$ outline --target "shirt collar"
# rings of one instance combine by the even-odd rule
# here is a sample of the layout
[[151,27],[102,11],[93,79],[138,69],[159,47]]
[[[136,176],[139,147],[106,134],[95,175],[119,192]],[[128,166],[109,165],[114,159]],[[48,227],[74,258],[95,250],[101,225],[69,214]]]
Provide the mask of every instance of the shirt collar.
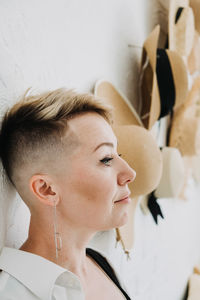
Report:
[[59,276],[65,272],[67,272],[67,275],[78,280],[77,276],[71,272],[42,257],[31,253],[16,249],[7,247],[4,247],[1,252],[0,259],[0,269],[8,273],[19,281],[29,289],[37,296],[41,299],[49,300],[51,297],[54,285]]

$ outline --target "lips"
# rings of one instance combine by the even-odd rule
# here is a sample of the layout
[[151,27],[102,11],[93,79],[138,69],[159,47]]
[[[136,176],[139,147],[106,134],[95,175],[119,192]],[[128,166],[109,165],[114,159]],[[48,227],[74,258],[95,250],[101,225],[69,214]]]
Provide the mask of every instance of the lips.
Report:
[[120,199],[114,202],[115,203],[119,202],[128,201],[129,199],[130,194],[128,194],[124,196]]

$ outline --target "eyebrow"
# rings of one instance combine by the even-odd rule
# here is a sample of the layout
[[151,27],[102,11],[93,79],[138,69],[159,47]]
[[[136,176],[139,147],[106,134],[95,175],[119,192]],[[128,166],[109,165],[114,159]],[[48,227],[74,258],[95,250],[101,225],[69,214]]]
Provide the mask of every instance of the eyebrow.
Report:
[[109,142],[104,142],[100,144],[94,149],[93,153],[94,152],[102,146],[108,146],[114,148],[114,144]]

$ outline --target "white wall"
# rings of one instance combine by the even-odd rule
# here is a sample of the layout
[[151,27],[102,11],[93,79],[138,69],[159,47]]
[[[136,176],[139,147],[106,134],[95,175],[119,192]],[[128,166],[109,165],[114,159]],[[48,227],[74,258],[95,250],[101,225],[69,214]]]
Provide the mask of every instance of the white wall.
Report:
[[[157,10],[156,2],[149,0],[58,0],[0,0],[0,7],[0,115],[4,110],[6,106],[12,104],[16,96],[30,86],[37,90],[64,86],[71,87],[86,91],[92,91],[96,79],[105,78],[113,82],[130,100],[137,108],[138,94],[138,77],[141,48],[127,46],[131,44],[141,47],[144,40],[153,27]],[[127,262],[120,245],[115,249],[115,231],[98,233],[91,244],[107,253],[115,263],[123,275],[128,285],[133,299],[144,300],[180,300],[183,296],[188,278],[195,263],[200,260],[200,227],[198,190],[193,180],[189,179],[187,189],[187,200],[173,199],[159,199],[165,218],[159,221],[158,227],[153,221],[151,215],[144,215],[139,204],[136,211],[135,230],[135,242],[131,261]],[[19,198],[12,200],[12,194],[1,193],[0,201],[1,205],[1,235],[0,242],[3,243],[5,223],[8,229],[6,244],[11,246],[18,247],[26,237],[29,218],[28,211]],[[8,203],[8,216],[6,216],[6,209]]]

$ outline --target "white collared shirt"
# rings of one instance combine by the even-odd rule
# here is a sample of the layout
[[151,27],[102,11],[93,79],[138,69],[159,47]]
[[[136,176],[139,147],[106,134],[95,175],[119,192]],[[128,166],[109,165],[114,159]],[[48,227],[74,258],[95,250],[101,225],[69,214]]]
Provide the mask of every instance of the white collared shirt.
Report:
[[0,269],[3,270],[0,274],[0,300],[34,300],[38,299],[47,300],[83,300],[85,299],[83,290],[81,286],[79,278],[71,272],[37,255],[20,250],[4,247],[2,250],[0,257]]
[[[0,257],[0,275],[0,300],[34,300],[38,299],[47,300],[84,300],[85,298],[84,293],[79,278],[73,273],[44,258],[34,254],[13,248],[3,247]],[[108,263],[112,266],[111,262]],[[123,285],[120,279],[120,283]]]

